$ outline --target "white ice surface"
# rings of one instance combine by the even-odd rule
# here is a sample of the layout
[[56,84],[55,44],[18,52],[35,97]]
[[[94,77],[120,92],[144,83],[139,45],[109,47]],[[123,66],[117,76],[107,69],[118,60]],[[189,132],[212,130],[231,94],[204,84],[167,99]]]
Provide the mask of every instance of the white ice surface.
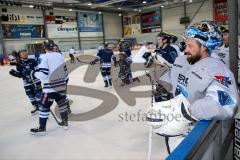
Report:
[[[129,114],[137,114],[139,110],[142,117],[150,105],[151,98],[138,98],[136,106],[129,106],[119,98],[119,104],[114,110],[98,118],[87,121],[69,122],[70,126],[69,130],[65,131],[57,126],[51,115],[47,125],[47,134],[44,136],[34,136],[29,134],[30,128],[38,126],[38,116],[30,116],[31,105],[25,94],[21,79],[15,78],[8,75],[8,71],[14,67],[8,66],[0,67],[0,127],[0,159],[19,159],[26,160],[30,159],[53,160],[68,159],[91,160],[146,160],[148,148],[148,127],[146,122],[136,119],[133,121],[127,120],[122,121],[119,115],[123,115],[127,112]],[[69,84],[87,87],[109,92],[117,96],[114,88],[104,88],[102,78],[100,73],[95,83],[84,83],[82,79],[87,66],[82,66],[71,73]],[[69,95],[69,99],[73,100],[72,109],[73,113],[82,113],[94,109],[96,105],[101,103],[101,100],[89,97]],[[152,155],[152,160],[160,160],[167,156],[167,152],[163,138],[154,134],[153,136]],[[134,90],[148,90],[148,86],[143,89],[134,88]]]

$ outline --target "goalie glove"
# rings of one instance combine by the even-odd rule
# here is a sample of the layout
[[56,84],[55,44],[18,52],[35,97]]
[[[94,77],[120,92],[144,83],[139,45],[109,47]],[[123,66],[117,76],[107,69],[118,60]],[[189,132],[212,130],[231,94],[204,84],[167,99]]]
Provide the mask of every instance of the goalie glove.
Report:
[[197,120],[197,119],[193,117],[189,111],[189,108],[190,104],[186,98],[181,94],[167,101],[158,102],[153,104],[153,108],[152,106],[147,112],[147,120],[149,125],[153,126],[153,130],[154,132],[164,136],[175,136],[182,135],[186,133],[190,130],[192,122],[198,121]]
[[9,72],[9,74],[15,77],[22,78],[23,77],[21,73],[13,69],[12,68]]

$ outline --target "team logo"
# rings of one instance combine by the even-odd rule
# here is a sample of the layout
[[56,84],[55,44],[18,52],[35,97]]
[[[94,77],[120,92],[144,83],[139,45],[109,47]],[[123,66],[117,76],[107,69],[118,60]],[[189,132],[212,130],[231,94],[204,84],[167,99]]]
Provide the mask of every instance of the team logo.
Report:
[[217,75],[219,76],[215,76],[215,80],[216,80],[223,85],[227,87],[230,87],[228,86],[232,84],[231,78],[230,80],[230,77],[223,76],[221,75]]
[[181,74],[179,74],[178,79],[178,83],[179,83],[185,86],[186,88],[188,84],[188,78]]

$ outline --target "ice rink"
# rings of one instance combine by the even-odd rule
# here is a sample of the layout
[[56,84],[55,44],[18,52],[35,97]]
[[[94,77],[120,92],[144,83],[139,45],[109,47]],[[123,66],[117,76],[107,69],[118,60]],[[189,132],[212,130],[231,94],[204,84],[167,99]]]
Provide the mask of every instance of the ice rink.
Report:
[[[84,82],[84,75],[88,68],[88,65],[79,65],[77,61],[75,64],[68,64],[68,68],[74,67],[75,68],[70,74],[69,86],[71,90],[80,86],[79,91],[75,91],[67,96],[72,102],[71,107],[73,114],[69,122],[69,130],[66,131],[59,127],[51,115],[47,124],[47,134],[43,136],[30,135],[30,128],[38,126],[38,115],[30,116],[31,105],[24,92],[22,79],[14,78],[8,74],[9,70],[16,67],[6,65],[0,68],[1,73],[0,82],[1,92],[0,115],[0,159],[54,159],[58,160],[63,159],[96,160],[146,160],[148,148],[148,126],[144,119],[144,114],[151,104],[151,100],[149,97],[145,98],[136,98],[136,105],[130,106],[123,101],[116,92],[114,87],[104,89],[102,77],[99,73],[94,82]],[[153,134],[152,155],[152,159],[156,160],[163,159],[167,156],[167,150],[165,146],[164,138]],[[103,95],[111,95],[108,101],[111,102],[111,97],[115,97],[116,107],[106,106],[100,109],[96,109],[104,100],[94,98],[86,92],[92,89],[97,90],[94,96],[97,97]],[[141,90],[150,90],[152,86],[140,86],[131,88],[136,91]],[[54,110],[56,103],[50,108]],[[111,71],[116,73],[116,68]],[[116,81],[116,77],[113,77],[113,81]],[[99,69],[97,66],[92,69]],[[95,109],[94,113],[90,112]]]

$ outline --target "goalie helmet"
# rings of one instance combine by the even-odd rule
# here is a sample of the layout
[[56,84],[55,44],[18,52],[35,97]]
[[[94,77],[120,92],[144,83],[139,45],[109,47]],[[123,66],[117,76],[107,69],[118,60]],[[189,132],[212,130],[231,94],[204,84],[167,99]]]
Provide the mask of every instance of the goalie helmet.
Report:
[[197,119],[192,116],[189,111],[189,108],[190,104],[186,98],[181,94],[167,101],[158,102],[153,104],[153,108],[152,106],[147,112],[147,120],[149,125],[153,126],[153,130],[154,132],[163,136],[175,136],[182,135],[188,132],[192,126],[192,122],[195,122]]
[[195,24],[186,30],[184,34],[185,38],[193,39],[197,41],[202,45],[208,49],[209,53],[211,53],[211,51],[221,46],[222,46],[223,41],[222,38],[222,34],[220,30],[220,27],[216,25],[216,23],[212,21],[202,21],[200,22]]

